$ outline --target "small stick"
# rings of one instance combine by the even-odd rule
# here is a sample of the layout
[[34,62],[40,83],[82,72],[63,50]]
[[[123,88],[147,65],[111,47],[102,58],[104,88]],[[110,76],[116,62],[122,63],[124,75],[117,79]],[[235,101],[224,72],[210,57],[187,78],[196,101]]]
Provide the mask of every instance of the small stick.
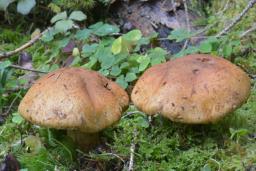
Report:
[[254,31],[256,31],[256,23],[255,23],[251,26],[253,27],[251,27],[247,30],[243,32],[240,36],[240,38],[244,37],[250,33]]
[[18,53],[31,46],[38,40],[42,37],[42,35],[46,33],[49,29],[48,27],[47,29],[42,32],[23,45],[16,49],[12,51],[1,53],[0,54],[0,60],[3,59],[7,58]]
[[130,149],[130,157],[128,171],[133,171],[134,170],[133,166],[134,168],[134,157],[136,142],[137,136],[138,134],[137,129],[134,129],[133,136],[133,138]]
[[[17,65],[10,65],[9,67],[22,70],[34,72],[40,73],[44,73],[45,74],[49,72],[43,71],[32,69],[27,68]],[[2,63],[1,61],[0,64]]]
[[255,5],[256,1],[256,0],[250,0],[248,4],[238,16],[236,16],[236,17],[231,24],[226,27],[220,32],[215,36],[218,37],[219,37],[223,35],[224,34],[225,34],[240,21],[241,21],[242,18],[249,10],[250,9]]
[[[188,9],[186,0],[183,0],[183,2],[185,10],[186,22],[187,30],[190,32],[191,31],[189,22]],[[189,42],[189,39],[186,39],[184,44],[182,50],[186,49],[187,46]]]

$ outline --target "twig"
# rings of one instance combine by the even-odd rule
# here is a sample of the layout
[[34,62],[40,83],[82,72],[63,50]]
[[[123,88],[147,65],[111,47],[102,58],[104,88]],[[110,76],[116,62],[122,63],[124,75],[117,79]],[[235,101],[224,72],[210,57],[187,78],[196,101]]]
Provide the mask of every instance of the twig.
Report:
[[[32,69],[27,68],[17,65],[10,65],[9,67],[22,70],[34,72],[40,73],[44,73],[45,74],[49,72],[43,71]],[[0,64],[2,63],[1,61]]]
[[133,171],[134,169],[134,157],[136,142],[137,136],[138,134],[137,129],[134,129],[133,136],[133,138],[130,149],[130,157],[128,171]]
[[46,33],[49,29],[48,27],[47,29],[42,32],[23,45],[16,49],[12,51],[1,53],[0,54],[0,60],[6,58],[7,58],[18,53],[27,48],[31,46],[38,40],[42,37],[42,35]]
[[244,37],[250,33],[254,31],[256,31],[256,23],[254,23],[251,28],[250,28],[242,33],[240,36],[240,38]]
[[[188,10],[187,4],[186,0],[183,0],[183,2],[185,10],[186,22],[187,29],[190,33],[191,30],[189,21]],[[187,46],[189,42],[189,39],[186,39],[184,44],[182,50],[186,49]]]
[[230,24],[226,27],[220,32],[215,36],[218,37],[219,37],[223,35],[224,34],[225,34],[240,21],[241,21],[242,18],[249,10],[251,8],[255,5],[256,1],[256,0],[250,0],[248,4],[238,16],[236,16],[236,17],[231,24]]

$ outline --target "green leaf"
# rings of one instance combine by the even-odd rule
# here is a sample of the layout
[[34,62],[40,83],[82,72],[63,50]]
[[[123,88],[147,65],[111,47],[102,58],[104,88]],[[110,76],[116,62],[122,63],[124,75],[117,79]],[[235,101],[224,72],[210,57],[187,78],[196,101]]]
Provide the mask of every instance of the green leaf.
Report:
[[14,2],[16,0],[0,0],[0,10],[5,11],[6,11],[6,10],[10,3]]
[[136,124],[136,126],[143,128],[148,128],[149,126],[149,122],[143,117],[140,116],[136,118],[135,117],[134,121]]
[[117,76],[120,74],[121,74],[121,70],[119,66],[113,66],[111,69],[110,75],[111,73],[111,75],[116,77]]
[[186,49],[182,50],[176,54],[175,53],[174,58],[177,58],[185,56],[185,55],[197,53],[199,50],[199,48],[197,47],[190,46]]
[[58,49],[63,48],[68,45],[69,41],[70,43],[70,38],[66,37],[64,37],[64,38],[57,41],[56,40],[56,44],[58,48]]
[[91,34],[92,31],[88,29],[85,29],[77,31],[76,35],[75,33],[75,38],[79,40],[85,40],[89,38]]
[[49,41],[53,40],[54,36],[54,30],[55,29],[51,28],[45,33],[44,33],[41,39],[45,42],[51,42]]
[[71,20],[82,21],[86,19],[88,17],[81,11],[74,11],[70,14],[69,19]]
[[120,29],[116,26],[108,24],[104,24],[102,25],[94,31],[94,34],[98,36],[104,36],[109,35],[115,33],[119,33]]
[[126,89],[128,86],[128,84],[125,80],[124,75],[121,75],[116,79],[116,83],[120,85],[122,88]]
[[101,68],[103,69],[101,69],[97,72],[100,72],[102,75],[107,76],[109,75],[109,70],[105,69]]
[[133,30],[123,35],[123,38],[128,41],[135,42],[139,41],[142,37],[142,34],[140,30],[134,29],[136,30]]
[[12,122],[19,125],[23,122],[24,122],[24,120],[19,113],[15,112],[17,113],[13,113],[12,115],[13,117],[12,118]]
[[59,65],[58,64],[55,64],[51,65],[48,71],[51,72],[56,70],[59,69]]
[[122,37],[118,37],[120,38],[115,39],[115,41],[113,42],[111,50],[114,55],[116,55],[120,53],[121,53],[122,49]]
[[190,38],[193,34],[188,31],[189,30],[183,29],[176,29],[172,31],[171,31],[170,35],[168,37],[169,40],[176,40],[176,42],[180,42],[184,40],[185,39],[186,39]]
[[17,6],[17,11],[22,14],[25,15],[27,15],[36,4],[36,1],[34,0],[19,0]]
[[131,67],[130,69],[129,67],[129,72],[132,73],[138,74],[139,72],[139,67]]
[[98,46],[99,45],[95,43],[90,45],[86,44],[82,47],[82,54],[84,57],[88,57],[89,56],[95,52]]
[[10,66],[11,64],[12,63],[8,60],[7,60],[3,62],[0,62],[0,70],[2,70]]
[[91,56],[90,59],[91,60],[87,63],[81,66],[82,67],[86,68],[87,69],[91,69],[97,62],[98,61],[96,57],[95,56]]
[[100,44],[101,44],[106,47],[107,46],[111,46],[115,39],[116,38],[110,37],[105,37],[101,38],[101,40]]
[[61,21],[57,21],[55,25],[55,30],[56,28],[57,32],[62,32],[63,33],[67,32],[67,30],[71,29],[73,25],[73,21],[71,20],[59,20]]
[[115,61],[115,57],[112,55],[108,55],[108,56],[103,57],[105,58],[101,58],[101,63],[102,61],[101,65],[101,68],[106,69],[110,68],[114,63]]
[[137,77],[135,73],[127,73],[125,79],[126,82],[131,82],[137,79]]
[[120,65],[120,69],[128,69],[129,67],[129,63],[127,62],[125,62]]
[[54,16],[51,20],[51,22],[52,24],[60,20],[66,20],[67,19],[67,15],[66,11],[59,13]]
[[93,32],[94,31],[99,28],[105,23],[102,22],[98,22],[94,24],[89,26],[89,30],[90,28]]
[[140,65],[139,63],[139,70],[140,72],[145,70],[148,66],[150,63],[150,58],[145,56],[141,56],[143,57],[139,60]]
[[113,53],[112,55],[110,47],[105,47],[101,44],[99,44],[96,51],[95,55],[100,62],[102,62],[102,61],[107,59],[108,58],[110,57],[108,56],[113,56]]
[[225,57],[229,57],[232,53],[232,51],[233,49],[231,44],[226,44],[228,45],[224,45],[223,50],[223,56]]
[[158,47],[153,49],[152,49],[148,55],[151,59],[151,65],[154,65],[162,63],[166,61],[165,57],[167,54],[167,52],[163,49]]
[[212,44],[208,41],[202,41],[204,42],[200,43],[199,47],[199,51],[203,53],[210,53],[212,50]]
[[76,56],[72,62],[70,66],[77,67],[81,66],[78,64],[82,61],[81,60],[80,56]]
[[114,64],[117,65],[115,64],[119,64],[125,61],[127,61],[128,55],[127,53],[120,53],[122,54],[115,55],[115,57],[116,59]]
[[134,51],[137,52],[139,51],[142,45],[148,45],[150,42],[150,38],[146,37],[142,37],[142,38],[138,40],[135,48]]
[[61,8],[57,5],[56,4],[51,2],[51,4],[50,2],[48,6],[51,10],[52,11],[55,13],[60,13],[61,12]]

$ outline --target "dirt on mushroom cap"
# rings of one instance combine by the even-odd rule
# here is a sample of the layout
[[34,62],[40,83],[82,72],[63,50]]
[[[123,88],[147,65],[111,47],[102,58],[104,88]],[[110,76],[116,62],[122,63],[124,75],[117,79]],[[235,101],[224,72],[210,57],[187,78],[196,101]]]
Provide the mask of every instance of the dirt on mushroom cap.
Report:
[[233,111],[246,101],[250,93],[250,79],[241,69],[223,58],[200,54],[193,55],[189,55],[178,59],[172,60],[166,63],[154,66],[150,68],[143,74],[134,87],[131,97],[132,101],[139,109],[148,114],[154,114],[159,113],[171,120],[184,123],[190,123],[194,124],[199,123],[208,123],[215,122],[227,114]]
[[120,86],[96,72],[87,70],[80,68],[63,68],[46,75],[37,81],[29,90],[19,105],[19,111],[22,116],[29,121],[35,124],[52,128],[61,129],[72,129],[90,133],[97,132],[111,125],[120,119],[122,110],[127,107],[129,99],[127,94]]

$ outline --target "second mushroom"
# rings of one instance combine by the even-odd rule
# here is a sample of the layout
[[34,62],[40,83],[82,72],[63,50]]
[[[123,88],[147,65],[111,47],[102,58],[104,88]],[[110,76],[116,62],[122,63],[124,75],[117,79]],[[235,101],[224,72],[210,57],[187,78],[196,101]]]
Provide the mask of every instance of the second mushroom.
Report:
[[195,54],[172,60],[166,63],[154,66],[148,69],[137,82],[132,92],[131,99],[137,108],[150,115],[159,113],[173,121],[187,123],[195,124],[216,122],[227,114],[233,111],[246,101],[250,93],[250,78],[240,68],[228,61],[222,58],[209,55]]

